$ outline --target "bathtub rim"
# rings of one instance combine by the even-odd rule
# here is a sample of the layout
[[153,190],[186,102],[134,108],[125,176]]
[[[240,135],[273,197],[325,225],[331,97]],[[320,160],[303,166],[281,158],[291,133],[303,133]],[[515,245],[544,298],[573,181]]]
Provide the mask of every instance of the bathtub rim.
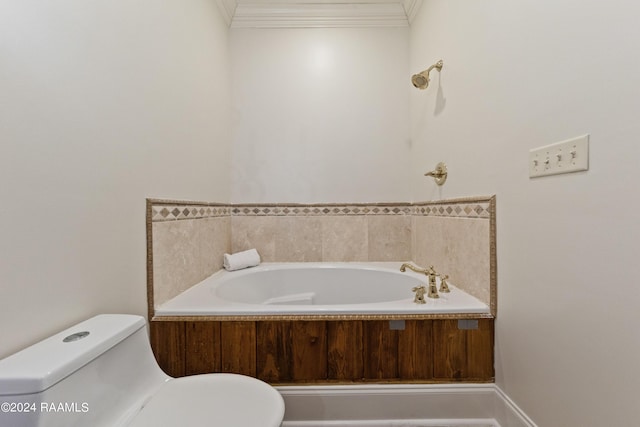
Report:
[[319,314],[297,315],[288,314],[254,315],[155,315],[149,320],[154,321],[183,321],[187,322],[206,321],[318,321],[373,320],[428,320],[432,319],[445,320],[486,319],[495,319],[495,316],[490,313],[445,313],[403,314],[400,313],[396,314]]

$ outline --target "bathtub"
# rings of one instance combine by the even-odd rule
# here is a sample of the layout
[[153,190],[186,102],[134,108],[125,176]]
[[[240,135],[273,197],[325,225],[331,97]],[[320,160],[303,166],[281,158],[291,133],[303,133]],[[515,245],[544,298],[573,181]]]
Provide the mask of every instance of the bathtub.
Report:
[[427,279],[425,275],[408,271],[404,273],[399,271],[400,262],[379,263],[264,263],[257,267],[231,272],[221,270],[165,303],[155,307],[155,316],[271,316],[294,315],[310,316],[417,315],[477,314],[481,317],[490,315],[490,309],[486,304],[455,286],[455,282],[449,283],[450,293],[439,293],[440,299],[426,298],[427,304],[415,304],[412,290],[414,286],[426,285]]

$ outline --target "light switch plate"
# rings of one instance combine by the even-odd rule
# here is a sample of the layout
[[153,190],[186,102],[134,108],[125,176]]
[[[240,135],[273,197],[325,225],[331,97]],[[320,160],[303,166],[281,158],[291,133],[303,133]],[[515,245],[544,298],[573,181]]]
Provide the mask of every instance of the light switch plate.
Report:
[[589,134],[578,137],[529,150],[529,178],[589,170]]

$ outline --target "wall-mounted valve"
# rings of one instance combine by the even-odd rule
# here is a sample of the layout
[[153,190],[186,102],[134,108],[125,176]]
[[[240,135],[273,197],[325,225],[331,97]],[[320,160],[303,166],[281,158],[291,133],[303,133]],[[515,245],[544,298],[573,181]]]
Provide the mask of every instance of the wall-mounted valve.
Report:
[[439,162],[436,166],[435,170],[426,173],[423,175],[433,177],[437,185],[443,185],[446,181],[448,173],[445,163]]

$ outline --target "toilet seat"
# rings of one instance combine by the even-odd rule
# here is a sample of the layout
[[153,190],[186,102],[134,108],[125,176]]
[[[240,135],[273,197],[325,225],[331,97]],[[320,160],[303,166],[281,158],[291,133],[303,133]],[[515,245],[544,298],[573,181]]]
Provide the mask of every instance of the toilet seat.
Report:
[[185,426],[194,427],[280,427],[284,414],[284,402],[281,395],[269,385],[252,377],[234,374],[205,374],[172,379],[161,386],[130,423],[129,427]]

